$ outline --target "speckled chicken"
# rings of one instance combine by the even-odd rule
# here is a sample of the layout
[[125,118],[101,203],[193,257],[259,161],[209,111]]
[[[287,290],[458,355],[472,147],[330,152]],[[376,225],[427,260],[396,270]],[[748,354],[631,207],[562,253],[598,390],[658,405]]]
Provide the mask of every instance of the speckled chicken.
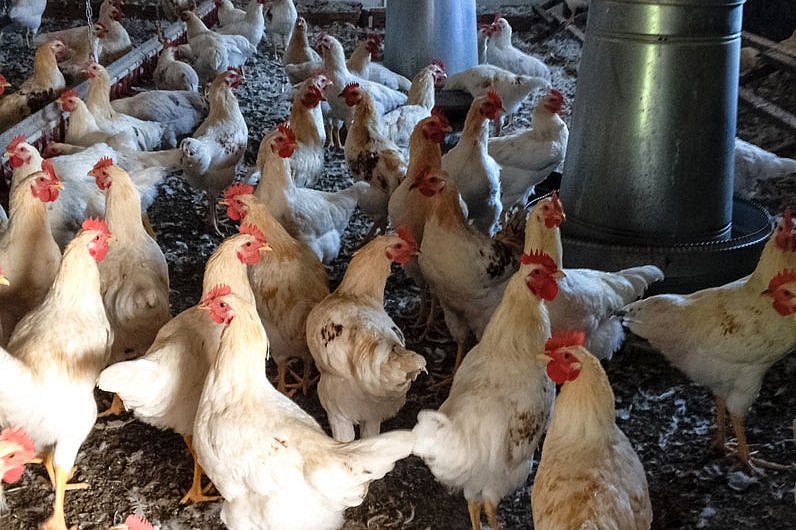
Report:
[[406,348],[404,334],[384,310],[384,290],[392,262],[404,264],[419,251],[409,232],[399,230],[397,235],[379,236],[354,253],[339,287],[315,307],[307,317],[306,334],[309,346],[321,374],[318,386],[318,397],[327,414],[334,438],[339,441],[349,441],[355,438],[354,425],[360,425],[360,437],[369,438],[378,435],[382,422],[396,415],[403,406],[411,384],[425,368],[426,362],[422,356]]
[[[313,359],[308,346],[305,332],[307,317],[313,307],[329,294],[327,271],[316,255],[305,242],[293,238],[262,202],[253,195],[253,188],[249,185],[238,184],[226,189],[222,203],[227,206],[227,215],[233,220],[252,225],[260,229],[268,240],[271,250],[257,263],[251,266],[249,275],[250,283],[255,299],[258,313],[267,332],[272,349],[271,354],[277,366],[277,389],[291,396],[300,387],[306,396],[309,388]],[[292,359],[303,360],[303,375],[296,385],[287,383],[288,363]]]
[[696,382],[708,386],[716,398],[717,430],[715,441],[717,449],[723,450],[725,439],[725,412],[729,412],[737,439],[737,456],[746,467],[767,463],[750,456],[744,429],[744,418],[757,397],[767,370],[796,346],[792,318],[782,318],[768,297],[760,296],[767,289],[772,278],[785,269],[796,269],[796,239],[791,212],[787,210],[763,250],[755,270],[749,275],[724,285],[687,294],[665,294],[653,296],[626,306],[623,322],[633,333],[645,339],[675,366]]
[[243,82],[243,76],[237,69],[230,69],[216,77],[211,86],[208,98],[209,102],[209,114],[192,136],[184,139],[180,145],[184,175],[190,184],[207,192],[208,211],[207,224],[220,234],[217,217],[216,202],[219,193],[234,180],[237,168],[244,155],[248,140],[248,128],[239,107],[238,101],[233,91]]
[[532,490],[533,521],[535,530],[598,529],[649,530],[652,519],[652,510],[644,468],[630,441],[615,423],[614,395],[609,381],[599,361],[583,346],[585,337],[581,332],[554,335],[545,345],[544,357],[547,361],[547,373],[556,384],[561,385],[543,447]]
[[421,410],[413,431],[417,439],[413,453],[423,459],[437,480],[449,488],[464,491],[473,530],[481,529],[480,517],[482,509],[486,512],[490,528],[501,529],[497,514],[497,505],[504,496],[524,484],[530,472],[534,453],[552,413],[555,388],[535,354],[544,351],[544,343],[550,336],[550,326],[544,301],[554,298],[557,291],[556,278],[560,273],[551,257],[539,252],[522,255],[522,264],[509,280],[501,301],[485,328],[480,341],[467,355],[456,373],[448,397],[438,410]]
[[393,141],[382,133],[380,118],[371,95],[356,82],[345,86],[341,94],[347,106],[354,107],[354,115],[347,134],[344,147],[345,158],[354,180],[369,183],[369,190],[359,198],[359,206],[373,221],[373,226],[366,239],[372,236],[378,230],[385,232],[388,218],[388,203],[390,196],[403,180],[406,172],[406,163],[400,150]]
[[[181,435],[194,456],[193,484],[180,503],[213,501],[216,497],[204,495],[201,483],[202,470],[195,457],[193,446],[193,434],[194,420],[203,383],[217,352],[221,330],[213,324],[205,311],[195,304],[173,318],[159,330],[153,343],[144,356],[135,360],[116,363],[103,370],[96,383],[100,389],[118,394],[127,410],[131,410],[140,421],[162,429],[171,429]],[[247,274],[247,265],[256,263],[267,246],[262,234],[245,226],[239,234],[227,238],[208,259],[203,277],[203,294],[209,293],[218,282],[225,281],[230,287],[254,304]]]
[[345,443],[336,442],[325,434],[319,424],[295,403],[272,387],[265,376],[265,364],[269,348],[268,339],[254,306],[235,295],[225,286],[219,286],[215,294],[203,297],[202,305],[219,328],[223,328],[218,355],[206,379],[195,422],[195,442],[200,462],[224,498],[221,519],[230,530],[265,528],[272,530],[332,530],[342,527],[344,509],[362,503],[371,482],[380,479],[393,468],[395,461],[408,456],[414,443],[414,437],[410,431],[394,431],[371,438]]

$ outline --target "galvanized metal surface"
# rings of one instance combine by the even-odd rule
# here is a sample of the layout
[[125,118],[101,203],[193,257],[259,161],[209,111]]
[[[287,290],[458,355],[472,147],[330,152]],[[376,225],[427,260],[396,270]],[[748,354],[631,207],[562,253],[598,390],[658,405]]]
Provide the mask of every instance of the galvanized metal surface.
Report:
[[442,60],[449,75],[462,71],[477,64],[476,19],[475,0],[403,0],[388,2],[386,12],[386,21],[384,63],[388,67],[410,78],[420,69],[434,60]]
[[594,0],[590,8],[561,192],[568,209],[567,233],[583,239],[624,244],[675,244],[720,239],[730,237],[732,183],[742,0]]

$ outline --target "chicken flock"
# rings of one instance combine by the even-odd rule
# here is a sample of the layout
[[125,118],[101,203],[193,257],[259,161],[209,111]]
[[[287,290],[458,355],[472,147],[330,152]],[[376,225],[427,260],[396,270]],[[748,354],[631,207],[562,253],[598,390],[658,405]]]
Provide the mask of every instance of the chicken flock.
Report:
[[[751,456],[742,421],[756,397],[767,369],[796,346],[796,232],[790,210],[784,211],[752,274],[727,285],[687,295],[663,294],[640,300],[649,286],[665,278],[658,266],[643,265],[616,272],[564,268],[559,228],[567,215],[555,192],[529,205],[536,186],[563,163],[569,131],[559,115],[566,103],[542,61],[512,46],[510,24],[501,17],[479,31],[485,63],[448,77],[441,61],[430,63],[409,80],[377,63],[381,39],[368,35],[347,60],[341,43],[331,34],[316,35],[316,50],[291,0],[250,0],[244,11],[227,0],[215,0],[221,27],[210,30],[195,12],[171,0],[164,12],[186,23],[187,44],[165,41],[153,78],[158,89],[111,101],[107,64],[130,45],[123,35],[121,0],[105,0],[93,29],[99,52],[85,30],[36,35],[39,23],[25,26],[38,46],[33,77],[0,102],[0,128],[8,127],[53,99],[68,117],[64,143],[50,143],[43,154],[19,136],[4,149],[13,171],[9,211],[0,225],[0,368],[7,382],[0,389],[0,478],[9,484],[21,479],[25,463],[44,464],[55,491],[52,515],[40,528],[66,530],[65,496],[80,447],[97,421],[96,386],[117,396],[105,416],[131,411],[139,421],[181,434],[196,462],[182,503],[222,501],[221,520],[231,529],[332,529],[342,527],[345,508],[361,504],[370,484],[391,471],[396,461],[413,454],[422,459],[440,483],[465,495],[473,529],[481,528],[482,511],[492,529],[501,528],[497,507],[502,498],[526,482],[537,448],[542,452],[532,491],[532,514],[535,529],[650,528],[653,514],[643,464],[615,420],[613,392],[600,360],[609,360],[624,342],[624,327],[643,338],[692,379],[710,388],[716,399],[718,449],[725,450],[725,410],[735,430],[738,460],[750,469],[773,464]],[[199,303],[174,316],[170,310],[168,264],[145,214],[165,176],[173,171],[207,194],[207,229],[222,234],[218,207],[241,228],[222,242],[206,263]],[[426,377],[426,358],[408,348],[403,331],[384,308],[385,287],[395,262],[423,293],[414,315],[424,334],[444,325],[458,347],[448,397],[438,410],[422,410],[413,429],[381,432],[381,424],[399,413],[417,377]],[[292,86],[290,118],[261,138],[254,174],[238,181],[241,161],[251,139],[234,91],[245,82],[245,62],[268,55],[282,61]],[[373,226],[351,259],[341,283],[332,291],[325,266],[339,255],[343,232],[357,207],[369,217]],[[453,127],[435,104],[436,88],[467,90],[474,97],[456,146],[442,153]],[[334,193],[315,189],[330,148],[342,151],[354,184]],[[530,128],[502,136],[505,121],[533,93],[540,92]],[[290,398],[312,390],[317,370],[317,391],[333,436]],[[90,83],[85,101],[65,85],[82,73]],[[120,528],[151,528],[148,522],[132,516]],[[270,356],[278,368],[274,386],[264,374]],[[211,496],[205,474],[219,494]],[[301,375],[289,367],[300,360]]]

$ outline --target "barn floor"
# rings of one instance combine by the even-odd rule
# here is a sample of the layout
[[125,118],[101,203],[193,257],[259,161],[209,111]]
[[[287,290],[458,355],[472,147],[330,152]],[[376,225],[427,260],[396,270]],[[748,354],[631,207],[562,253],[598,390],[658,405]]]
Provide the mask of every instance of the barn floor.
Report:
[[[616,395],[617,422],[635,445],[647,472],[654,513],[653,529],[792,529],[796,520],[793,472],[768,472],[763,476],[750,476],[737,468],[732,460],[708,453],[713,426],[712,399],[707,390],[690,382],[658,354],[630,340],[605,366]],[[89,489],[67,493],[67,521],[82,530],[105,529],[132,513],[144,514],[158,529],[221,529],[220,502],[186,507],[177,504],[190,482],[192,462],[179,435],[145,426],[128,414],[118,418],[99,420],[79,455],[75,480],[90,484]],[[346,513],[346,528],[461,529],[470,528],[465,502],[460,494],[449,492],[436,481],[418,458],[408,458],[383,480],[373,484],[364,504]],[[197,302],[204,263],[221,239],[203,229],[204,199],[176,175],[166,180],[149,215],[170,264],[173,314]],[[748,415],[747,435],[752,446],[765,459],[784,463],[796,461],[792,421],[796,412],[796,357],[790,356],[770,369],[759,398]],[[387,309],[405,331],[409,345],[428,359],[429,374],[420,376],[411,389],[406,407],[382,429],[411,428],[420,409],[437,407],[446,397],[448,388],[430,389],[433,379],[450,372],[456,346],[450,341],[441,344],[417,341],[419,333],[398,315],[418,303],[418,291],[397,269],[387,285]],[[251,136],[243,175],[252,166],[261,135],[287,116],[289,90],[279,64],[262,57],[247,69],[247,82],[238,93]],[[554,84],[567,96],[566,116],[568,121],[574,94],[576,69],[581,46],[568,32],[539,22],[527,32],[515,33],[517,43],[544,57],[554,72]],[[49,515],[54,495],[42,466],[29,466],[21,480],[6,490],[9,510],[0,515],[1,530],[30,530]],[[498,509],[507,529],[532,529],[529,495],[532,476],[526,485],[505,498]],[[796,185],[792,179],[762,183],[753,196],[775,213],[785,205],[796,206]],[[787,135],[742,109],[739,115],[739,136],[765,146],[783,141]],[[357,213],[345,235],[344,251],[328,270],[333,286],[338,283],[352,252],[367,229],[366,220]],[[783,73],[775,78],[756,81],[792,112],[796,111],[791,74]],[[328,149],[325,189],[338,189],[351,183],[342,154]],[[325,416],[313,392],[296,400],[325,426]],[[355,37],[354,27],[336,25],[322,29],[340,38],[350,51]],[[13,43],[0,50],[0,65],[12,65],[11,56],[26,55]],[[528,102],[514,126],[527,126],[532,104]],[[26,74],[23,60],[13,69],[11,81],[16,83]],[[152,25],[135,21],[139,40]],[[100,409],[109,404],[110,396],[97,392]],[[543,31],[551,34],[543,43],[535,39]],[[237,229],[226,220],[224,227],[229,235]],[[269,377],[276,369],[269,364]]]

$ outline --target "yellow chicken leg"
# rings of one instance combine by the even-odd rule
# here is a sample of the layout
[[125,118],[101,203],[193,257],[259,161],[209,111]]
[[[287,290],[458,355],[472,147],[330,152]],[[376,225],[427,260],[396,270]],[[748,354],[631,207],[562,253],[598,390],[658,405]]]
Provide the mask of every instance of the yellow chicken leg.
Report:
[[67,530],[64,513],[64,501],[65,493],[67,488],[68,472],[59,466],[55,466],[54,475],[55,473],[55,496],[53,513],[51,517],[40,526],[41,530]]
[[472,530],[481,530],[481,525],[480,516],[482,507],[482,503],[477,501],[467,500],[468,510],[471,522]]
[[724,452],[726,449],[726,408],[725,401],[719,397],[715,397],[716,419],[717,430],[713,442],[713,448],[718,452]]
[[502,526],[498,520],[497,511],[497,506],[494,502],[487,498],[484,502],[484,510],[486,513],[489,524],[491,530],[502,530]]
[[197,460],[197,455],[192,445],[192,435],[182,437],[183,438],[193,458],[194,466],[193,479],[191,487],[187,493],[183,497],[180,501],[180,504],[208,502],[219,500],[221,496],[209,496],[205,495],[201,483],[203,471]]
[[114,394],[113,400],[110,406],[104,411],[98,414],[96,418],[100,418],[112,416],[118,416],[126,411],[125,407],[121,399],[118,394]]

